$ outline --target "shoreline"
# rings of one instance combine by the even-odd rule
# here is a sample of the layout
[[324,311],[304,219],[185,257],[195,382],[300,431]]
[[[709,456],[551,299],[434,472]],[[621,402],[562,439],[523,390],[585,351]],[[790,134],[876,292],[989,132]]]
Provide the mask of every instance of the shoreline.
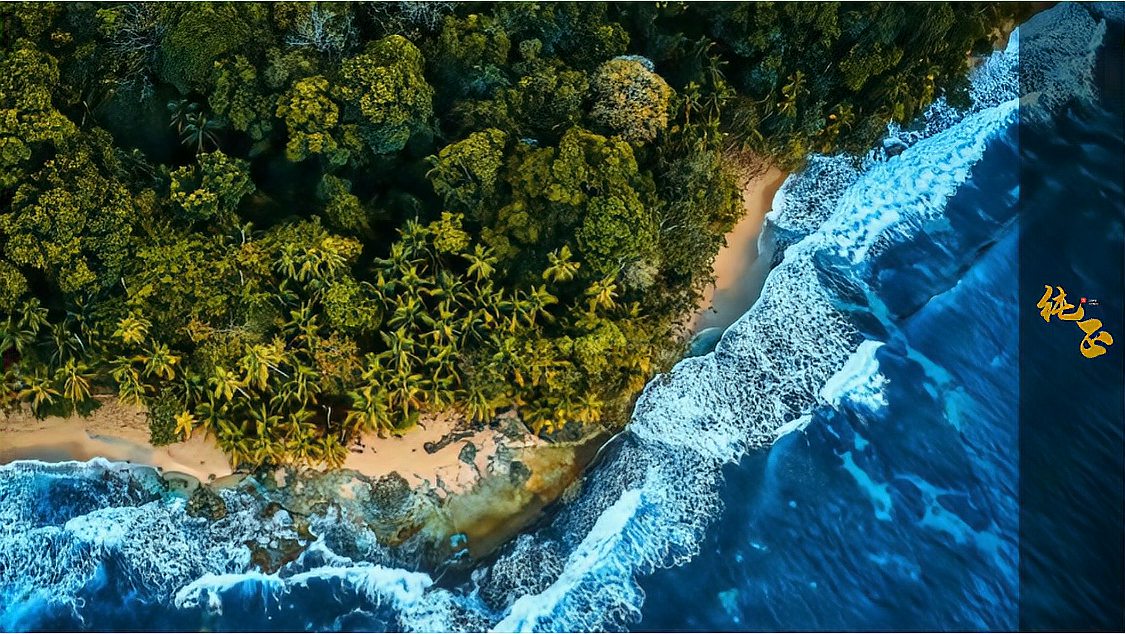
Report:
[[186,441],[159,447],[150,444],[146,415],[142,408],[123,405],[115,400],[109,400],[88,417],[50,417],[38,420],[25,408],[0,418],[0,465],[22,460],[38,460],[46,462],[78,461],[84,462],[97,458],[155,468],[160,473],[182,473],[206,483],[231,475],[234,471],[225,455],[212,440],[199,434]]
[[512,413],[500,415],[493,426],[471,429],[455,414],[422,419],[420,426],[399,438],[367,434],[349,448],[350,454],[342,468],[335,470],[283,466],[253,473],[233,469],[213,438],[198,434],[186,441],[157,448],[149,443],[147,421],[142,408],[126,406],[110,399],[87,417],[50,417],[37,421],[26,408],[0,417],[0,466],[26,460],[56,464],[99,460],[155,469],[171,491],[190,497],[214,498],[214,490],[239,486],[249,474],[258,481],[246,491],[260,490],[261,482],[288,489],[286,509],[304,516],[310,512],[309,500],[330,491],[325,499],[349,507],[357,502],[357,492],[365,491],[368,500],[383,486],[395,491],[400,484],[414,501],[404,507],[428,509],[419,516],[390,504],[382,521],[392,527],[380,535],[391,545],[402,542],[402,534],[422,533],[437,556],[431,565],[454,553],[449,546],[461,534],[471,559],[484,557],[541,518],[544,510],[577,483],[609,435],[602,431],[573,442],[550,443],[532,435]]
[[766,214],[771,210],[776,193],[789,174],[771,165],[766,171],[750,179],[742,189],[743,215],[732,231],[725,235],[725,243],[716,256],[712,266],[714,281],[705,288],[701,299],[688,323],[690,333],[697,334],[710,328],[725,328],[739,318],[756,299],[765,277],[764,267],[758,266],[758,242],[764,227]]
[[[349,447],[349,454],[339,472],[353,472],[374,483],[398,476],[413,492],[432,494],[444,509],[445,532],[467,535],[473,558],[484,556],[540,517],[546,507],[582,478],[588,466],[613,434],[602,432],[573,443],[549,443],[532,434],[513,413],[502,414],[490,426],[469,426],[456,412],[428,416],[401,437],[365,433]],[[35,418],[26,407],[0,417],[0,465],[28,459],[54,463],[70,461],[87,462],[96,458],[154,469],[173,487],[195,480],[213,489],[233,485],[248,473],[234,468],[211,436],[196,432],[189,440],[158,447],[151,445],[145,409],[122,404],[110,397],[88,416]],[[758,240],[774,198],[788,174],[772,167],[748,181],[742,191],[744,215],[728,235],[713,264],[714,283],[708,285],[689,321],[689,328],[695,335],[706,329],[723,329],[744,313],[759,293],[765,272],[758,258]],[[513,460],[523,465],[527,478],[519,485],[511,479]],[[274,469],[274,479],[283,487],[292,467]],[[316,478],[331,472],[306,467]]]
[[[149,443],[147,421],[143,408],[126,406],[111,398],[88,416],[34,418],[26,408],[0,417],[0,465],[22,460],[37,460],[45,462],[86,461],[96,458],[154,468],[162,474],[175,473],[186,474],[208,485],[242,473],[234,468],[211,436],[196,432],[189,440],[158,447]],[[442,496],[467,493],[489,470],[489,464],[501,450],[520,450],[544,446],[546,442],[530,434],[511,416],[501,416],[496,429],[458,430],[464,425],[456,415],[439,415],[420,421],[419,426],[400,437],[383,437],[368,432],[349,448],[349,455],[342,468],[376,480],[397,472],[411,487],[430,486]],[[451,433],[453,438],[435,451],[427,452],[426,446],[438,442]]]

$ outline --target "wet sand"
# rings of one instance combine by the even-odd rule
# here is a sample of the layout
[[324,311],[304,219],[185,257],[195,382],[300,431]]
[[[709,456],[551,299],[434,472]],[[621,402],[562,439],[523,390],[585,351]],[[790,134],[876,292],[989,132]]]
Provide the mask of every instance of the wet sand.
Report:
[[188,441],[157,447],[150,444],[147,420],[143,409],[124,405],[114,400],[109,400],[89,417],[49,417],[39,421],[26,410],[0,417],[0,463],[31,459],[52,462],[72,460],[87,461],[96,457],[154,467],[161,471],[186,473],[204,482],[231,474],[232,469],[226,457],[211,440],[197,434]]
[[758,240],[762,230],[765,216],[771,209],[773,198],[788,174],[771,166],[767,171],[749,181],[743,191],[744,216],[731,232],[726,235],[726,245],[718,252],[713,265],[715,282],[705,290],[697,312],[690,321],[690,329],[695,333],[711,328],[725,328],[739,318],[756,299],[762,288],[768,263],[758,262]]
[[[200,432],[195,433],[190,440],[156,448],[149,441],[149,430],[144,410],[109,399],[88,417],[50,417],[39,421],[26,410],[0,417],[0,464],[18,460],[65,461],[87,461],[96,457],[154,467],[164,473],[178,472],[190,475],[204,483],[222,480],[233,473],[232,466],[212,438]],[[408,431],[404,436],[380,438],[375,434],[366,434],[352,447],[344,467],[376,479],[397,471],[412,487],[427,482],[442,494],[458,494],[470,490],[489,469],[489,465],[502,445],[512,450],[541,446],[545,442],[527,433],[517,440],[507,439],[500,431],[487,428],[462,435],[433,453],[426,452],[427,443],[436,443],[444,436],[460,426],[460,418],[454,415],[444,415],[422,420],[417,428]],[[469,442],[474,446],[471,450],[464,450]]]

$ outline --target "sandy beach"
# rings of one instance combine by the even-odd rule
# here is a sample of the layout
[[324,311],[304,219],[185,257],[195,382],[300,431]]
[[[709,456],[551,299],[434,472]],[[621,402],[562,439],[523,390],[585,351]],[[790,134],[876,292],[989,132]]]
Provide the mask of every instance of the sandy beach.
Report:
[[[145,411],[110,399],[88,417],[49,417],[40,421],[25,410],[0,418],[0,463],[31,459],[53,462],[73,460],[86,461],[96,457],[154,467],[163,472],[185,473],[205,482],[221,479],[233,472],[232,466],[211,437],[198,432],[188,441],[157,447],[150,444]],[[543,441],[526,432],[514,440],[493,429],[459,432],[453,440],[432,453],[425,451],[428,443],[436,443],[458,426],[459,418],[454,415],[444,415],[422,420],[417,428],[398,438],[365,434],[352,448],[344,466],[375,479],[397,471],[412,487],[427,482],[442,494],[465,493],[486,473],[499,448],[517,449],[542,445]]]
[[691,331],[697,332],[714,327],[724,328],[732,323],[747,310],[760,292],[765,272],[765,266],[758,266],[758,239],[762,230],[765,216],[771,209],[773,198],[788,174],[771,166],[763,173],[751,179],[743,190],[744,216],[730,233],[726,234],[726,243],[717,254],[713,266],[715,282],[705,290],[697,312],[690,322]]
[[210,439],[197,435],[188,441],[157,448],[150,444],[147,420],[143,409],[124,405],[112,399],[107,401],[89,417],[49,417],[39,421],[25,409],[0,418],[0,464],[23,459],[34,459],[52,462],[71,460],[86,461],[96,457],[103,457],[109,460],[152,466],[164,472],[182,472],[193,476],[204,482],[230,474],[232,469],[226,457]]
[[[231,476],[233,467],[211,437],[198,432],[190,440],[159,447],[151,445],[144,409],[123,405],[110,397],[88,417],[50,417],[39,421],[25,409],[0,418],[0,464],[27,458],[48,461],[87,460],[97,457],[155,467],[164,473],[178,472],[190,475],[205,483]],[[412,487],[426,483],[443,495],[466,493],[488,474],[499,451],[540,447],[547,444],[507,417],[494,429],[466,430],[459,416],[453,413],[427,417],[402,437],[383,437],[367,433],[352,446],[344,467],[376,479],[397,471]],[[772,167],[749,181],[743,191],[744,216],[727,237],[714,262],[715,283],[705,290],[699,309],[689,322],[693,331],[728,326],[748,308],[760,290],[766,267],[757,260],[759,235],[775,194],[788,174]],[[431,453],[428,449],[453,432],[453,439]]]
[[[479,431],[459,430],[455,439],[432,453],[426,451],[427,444],[436,443],[446,435],[464,427],[457,414],[445,414],[421,420],[417,428],[409,430],[404,436],[381,438],[374,434],[366,434],[353,446],[344,466],[374,479],[397,471],[412,487],[427,482],[441,493],[450,494],[464,493],[473,487],[480,477],[489,472],[489,466],[502,445],[511,450],[541,446],[546,442],[524,430],[519,439],[508,438],[498,429],[485,428]],[[501,417],[500,429],[514,421],[509,417]]]

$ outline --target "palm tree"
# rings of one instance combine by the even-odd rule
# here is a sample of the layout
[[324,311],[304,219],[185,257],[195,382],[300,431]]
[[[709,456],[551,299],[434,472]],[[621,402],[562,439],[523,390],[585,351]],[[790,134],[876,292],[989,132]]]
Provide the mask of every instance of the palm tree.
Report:
[[272,440],[269,436],[256,436],[252,442],[249,458],[253,464],[259,466],[272,463],[276,461],[280,452],[279,445]]
[[546,290],[545,285],[539,287],[533,289],[527,296],[525,303],[526,308],[525,317],[529,326],[534,328],[535,324],[536,316],[542,314],[549,322],[552,318],[546,308],[557,303],[558,299]]
[[593,283],[586,292],[591,313],[598,307],[608,310],[613,308],[616,304],[617,291],[617,286],[614,282],[614,277],[611,275]]
[[571,261],[572,254],[569,246],[565,245],[558,249],[548,254],[549,267],[545,269],[542,275],[543,279],[552,281],[556,283],[568,281],[572,280],[580,267],[580,263]]
[[312,462],[311,458],[316,448],[311,434],[303,433],[289,437],[284,444],[284,450],[290,456],[299,464],[309,464]]
[[9,315],[3,324],[0,328],[0,354],[4,353],[13,348],[18,352],[22,354],[27,345],[34,341],[35,334],[20,327],[15,315]]
[[202,112],[193,112],[185,115],[183,119],[184,123],[180,130],[182,144],[189,146],[195,145],[196,154],[202,154],[206,145],[209,144],[218,150],[219,144],[215,133],[225,127],[225,123],[220,118],[216,118]]
[[47,324],[47,309],[41,307],[38,298],[33,298],[21,306],[18,318],[15,312],[9,314],[0,329],[0,355],[13,347],[21,356],[29,345],[33,343],[41,328]]
[[316,403],[316,396],[320,393],[319,376],[315,369],[298,361],[293,363],[292,376],[280,386],[276,394],[271,399],[271,404],[280,405],[295,404],[302,407],[310,402]]
[[420,322],[426,325],[433,325],[433,320],[427,313],[424,305],[417,295],[399,295],[395,300],[395,308],[387,324],[394,328],[412,326]]
[[598,421],[605,404],[592,392],[588,392],[579,399],[577,406],[575,410],[575,414],[578,421],[587,424],[592,424]]
[[147,354],[141,357],[144,362],[144,372],[147,377],[156,376],[168,380],[172,380],[175,375],[174,365],[181,359],[178,355],[172,354],[168,346],[160,343],[154,343],[151,349],[147,351]]
[[803,93],[807,92],[804,85],[804,73],[799,70],[788,76],[789,83],[782,87],[783,100],[778,105],[779,112],[785,116],[792,117],[797,115],[797,101]]
[[65,362],[81,352],[83,346],[78,338],[70,332],[68,328],[62,323],[57,323],[51,326],[51,347],[50,364],[56,367],[61,367]]
[[197,112],[200,104],[191,102],[186,99],[170,100],[166,105],[170,115],[170,123],[169,127],[175,128],[177,134],[182,134],[187,123],[187,115]]
[[37,334],[40,329],[48,324],[48,310],[42,307],[38,298],[33,298],[21,305],[19,327]]
[[211,394],[214,399],[222,399],[229,402],[233,397],[236,391],[240,393],[249,400],[249,396],[243,389],[245,384],[236,374],[221,367],[216,367],[213,374],[208,380],[208,384],[211,388]]
[[471,421],[476,422],[480,422],[492,419],[496,413],[496,409],[494,400],[488,392],[480,386],[474,384],[469,387],[464,396],[463,400],[465,412]]
[[413,410],[421,409],[424,403],[425,387],[426,382],[421,374],[413,373],[410,368],[401,365],[392,377],[389,386],[388,394],[394,410],[401,411],[404,416],[409,416]]
[[472,254],[466,253],[462,254],[470,263],[467,272],[480,282],[490,278],[495,269],[495,265],[498,260],[492,254],[492,250],[477,243]]
[[135,359],[128,357],[121,357],[111,362],[111,375],[118,386],[118,400],[124,403],[139,406],[143,404],[149,390],[148,386],[142,382],[140,373],[133,365]]
[[196,424],[195,418],[191,412],[187,411],[183,411],[175,417],[175,433],[184,440],[190,439],[193,430]]
[[352,408],[348,413],[345,423],[353,433],[361,431],[376,431],[380,432],[391,427],[389,416],[388,399],[385,391],[373,385],[369,385],[359,391],[350,392],[349,396],[352,402]]
[[94,375],[86,364],[73,358],[67,360],[66,364],[56,372],[56,380],[61,379],[63,384],[63,397],[76,404],[84,402],[89,399],[91,395],[90,382]]
[[298,308],[290,311],[290,319],[282,326],[282,332],[289,336],[294,345],[302,345],[307,348],[311,349],[314,341],[319,338],[320,326],[317,322],[318,314],[314,311],[310,302],[305,302]]
[[151,322],[140,317],[131,315],[121,319],[118,323],[118,327],[113,336],[122,340],[125,344],[134,345],[139,344],[147,337],[148,331],[151,326]]
[[276,346],[271,346],[256,344],[248,347],[244,355],[238,363],[243,371],[243,384],[255,386],[263,392],[267,387],[271,370],[281,373],[279,366],[282,356]]
[[291,279],[301,281],[298,276],[302,259],[302,254],[298,246],[292,243],[287,243],[282,245],[278,257],[273,266],[274,270]]
[[452,344],[457,341],[459,333],[456,325],[459,320],[451,298],[447,297],[439,302],[436,309],[436,319],[431,319],[433,327],[429,334],[434,344]]
[[44,407],[53,404],[61,395],[59,391],[55,389],[52,381],[40,366],[36,372],[28,377],[27,385],[19,394],[19,398],[25,400],[30,399],[33,412],[38,416],[42,414]]
[[256,435],[259,437],[270,437],[282,419],[280,416],[270,411],[266,403],[258,403],[258,405],[250,409],[250,418],[255,426]]
[[329,434],[321,437],[318,450],[322,462],[330,469],[340,469],[344,464],[348,456],[348,449],[339,439],[335,434]]
[[390,359],[394,361],[394,368],[407,368],[412,366],[418,359],[415,353],[415,342],[412,334],[408,333],[404,328],[401,327],[392,333],[386,332],[381,332],[380,335],[387,346]]

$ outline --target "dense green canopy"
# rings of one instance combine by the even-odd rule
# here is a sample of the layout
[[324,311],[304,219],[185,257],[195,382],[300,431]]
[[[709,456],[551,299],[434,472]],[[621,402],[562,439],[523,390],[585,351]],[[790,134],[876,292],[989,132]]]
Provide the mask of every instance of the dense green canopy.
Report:
[[92,410],[106,393],[149,408],[155,441],[168,442],[200,428],[214,435],[237,463],[341,463],[350,438],[362,430],[401,433],[422,415],[452,408],[479,422],[511,407],[543,435],[582,433],[590,424],[621,425],[640,387],[679,355],[684,321],[710,276],[711,261],[741,212],[738,188],[748,162],[798,168],[809,151],[864,153],[889,121],[907,122],[941,94],[962,101],[970,54],[986,49],[1012,11],[1002,5],[846,3],[400,3],[152,3],[4,4],[0,59],[0,351],[5,361],[0,406],[28,403],[38,415]]

